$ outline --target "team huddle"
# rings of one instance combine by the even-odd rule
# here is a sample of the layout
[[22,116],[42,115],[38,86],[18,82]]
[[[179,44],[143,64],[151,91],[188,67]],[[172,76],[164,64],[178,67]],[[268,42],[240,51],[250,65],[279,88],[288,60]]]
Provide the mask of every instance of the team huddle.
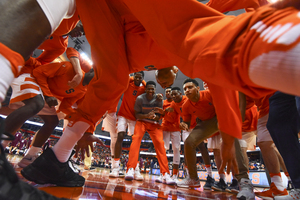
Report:
[[[8,142],[25,121],[37,113],[45,122],[20,165],[24,167],[21,172],[24,177],[39,184],[54,184],[59,186],[80,187],[85,184],[85,178],[73,171],[68,163],[73,149],[89,154],[93,147],[92,142],[101,142],[93,134],[95,127],[105,116],[113,122],[116,118],[116,107],[123,93],[122,105],[119,111],[117,128],[111,136],[113,167],[110,177],[125,176],[126,180],[142,180],[137,164],[142,137],[147,130],[153,142],[160,167],[161,176],[155,181],[180,187],[200,187],[196,164],[196,148],[201,149],[208,176],[204,189],[237,192],[237,199],[254,199],[255,195],[265,199],[300,199],[300,173],[297,167],[300,162],[299,128],[298,98],[300,91],[299,68],[300,54],[300,4],[298,0],[284,0],[273,3],[263,0],[211,0],[206,5],[194,0],[88,0],[34,0],[16,1],[2,0],[0,10],[0,27],[3,31],[0,37],[0,99],[2,103],[9,85],[13,88],[11,103],[15,110],[2,122],[1,133],[2,146],[6,146]],[[256,138],[271,178],[270,190],[255,193],[248,174],[247,150],[254,148]],[[75,49],[67,48],[68,36],[76,37],[85,34],[90,45],[93,67],[86,63]],[[40,157],[36,155],[62,117],[67,123],[62,136],[53,148],[47,148]],[[127,128],[132,137],[126,174],[120,173],[119,166],[122,143]],[[221,181],[215,182],[212,176],[206,148],[202,142],[209,138],[209,148],[213,149]],[[178,180],[178,142],[181,136],[184,143],[184,163],[187,176],[184,180]],[[4,182],[22,188],[30,188],[39,196],[48,195],[14,178],[3,178]],[[166,152],[170,139],[175,150],[173,160],[173,170],[170,174]],[[189,78],[182,83],[182,87],[172,87],[179,69]],[[293,184],[294,189],[288,192],[281,179],[280,167]],[[156,81],[142,82],[144,70],[155,70]],[[15,177],[1,148],[1,162],[8,174]],[[237,16],[227,16],[222,13],[244,8],[247,12]],[[155,92],[156,83],[166,90],[166,100]],[[200,92],[199,83],[193,78],[201,78],[207,85],[207,89]],[[37,59],[29,56],[37,48],[45,50]],[[225,172],[234,174],[229,188],[225,182]],[[61,62],[53,61],[66,51],[69,60]],[[11,190],[6,188],[7,193],[1,194],[5,199]],[[21,190],[18,199],[29,191]],[[32,14],[28,15],[23,10],[30,10]]]

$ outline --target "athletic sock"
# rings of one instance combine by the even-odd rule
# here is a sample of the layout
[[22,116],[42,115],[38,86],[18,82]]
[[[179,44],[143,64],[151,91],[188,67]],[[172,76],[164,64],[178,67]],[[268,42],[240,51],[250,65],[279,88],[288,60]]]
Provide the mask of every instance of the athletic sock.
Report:
[[273,182],[277,188],[278,190],[282,191],[286,188],[283,186],[282,178],[281,180],[281,174],[279,173],[269,173],[271,178],[271,182]]
[[74,147],[77,142],[83,135],[85,131],[89,128],[90,124],[89,124],[86,122],[80,121],[76,121],[72,127],[67,126],[63,134],[56,144],[53,148],[53,151],[59,161],[63,163],[67,161]]

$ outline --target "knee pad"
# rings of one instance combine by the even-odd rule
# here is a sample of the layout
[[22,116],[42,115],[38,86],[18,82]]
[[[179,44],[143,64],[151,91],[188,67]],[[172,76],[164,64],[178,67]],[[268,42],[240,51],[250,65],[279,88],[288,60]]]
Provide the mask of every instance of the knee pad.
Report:
[[51,26],[52,32],[53,33],[60,23],[64,18],[71,18],[74,13],[76,9],[76,7],[75,0],[49,0],[37,0],[38,3],[49,21],[49,22]]

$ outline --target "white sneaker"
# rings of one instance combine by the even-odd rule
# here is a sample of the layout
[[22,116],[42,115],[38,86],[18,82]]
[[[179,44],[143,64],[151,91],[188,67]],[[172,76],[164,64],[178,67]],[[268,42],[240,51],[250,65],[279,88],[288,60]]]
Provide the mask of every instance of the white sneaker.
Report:
[[240,182],[240,191],[237,195],[237,199],[244,200],[253,200],[255,199],[255,195],[253,191],[253,186],[251,182],[251,180],[244,178],[242,178]]
[[144,179],[142,175],[141,176],[139,167],[136,167],[134,173],[134,179],[138,181],[143,181]]
[[176,185],[179,181],[178,178],[178,175],[173,175],[171,178],[175,181]]
[[31,164],[38,156],[39,155],[29,155],[27,154],[26,156],[22,158],[20,162],[18,163],[19,167],[24,168]]
[[130,168],[126,173],[125,178],[125,180],[129,180],[130,181],[134,179],[134,170],[135,172],[134,168]]
[[109,177],[114,178],[118,178],[119,176],[119,169],[121,168],[117,167],[116,168],[112,168],[112,170],[109,174]]
[[162,183],[163,181],[163,177],[161,173],[160,175],[156,180],[155,178],[155,182]]
[[165,173],[164,177],[163,175],[163,183],[169,185],[175,185],[176,183],[170,176],[168,173]]
[[288,195],[282,196],[275,196],[274,199],[277,200],[293,200],[300,199],[300,189],[292,189],[289,193]]
[[190,188],[190,187],[192,188],[201,187],[200,181],[199,179],[195,180],[191,179],[189,177],[184,179],[183,180],[178,182],[177,185],[179,187],[186,188]]

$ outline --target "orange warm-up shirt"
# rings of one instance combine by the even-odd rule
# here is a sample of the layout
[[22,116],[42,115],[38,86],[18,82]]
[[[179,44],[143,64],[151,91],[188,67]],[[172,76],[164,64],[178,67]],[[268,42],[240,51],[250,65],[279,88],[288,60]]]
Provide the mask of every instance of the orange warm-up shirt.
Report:
[[[183,120],[184,121],[183,117],[183,113],[182,108],[183,104],[189,99],[184,95],[182,95],[182,98],[181,102],[177,103],[176,104],[173,100],[170,107],[173,108],[175,113],[176,113],[181,116],[181,117]],[[193,129],[196,125],[197,124],[196,120],[197,116],[196,115],[192,115],[191,119],[189,120],[190,122],[190,129]]]
[[192,118],[194,115],[199,119],[202,121],[208,120],[216,116],[215,108],[214,107],[212,97],[209,90],[202,90],[204,91],[199,91],[199,93],[200,97],[198,102],[192,102],[191,100],[187,99],[185,103],[184,103],[182,107],[182,111],[183,121],[189,122]]
[[259,112],[259,117],[257,118],[259,118],[263,117],[269,113],[269,98],[275,93],[271,93],[273,94],[270,94],[266,96],[259,99],[255,99],[255,103],[258,108]]
[[246,97],[246,104],[245,119],[242,125],[242,132],[249,132],[257,130],[258,112],[256,104],[255,106],[255,101],[251,98],[247,96]]
[[[71,81],[75,75],[75,72],[71,63],[65,61],[65,62],[45,64],[33,70],[33,75],[40,86],[45,96],[53,96],[62,101],[58,110],[68,114],[75,111],[71,108],[73,104],[83,98],[87,90],[87,85],[83,87],[82,83],[83,79],[78,86],[74,88],[70,88],[68,85],[68,81]],[[79,63],[83,65],[87,63]]]
[[122,101],[120,108],[118,112],[118,115],[130,120],[136,120],[134,109],[134,107],[136,100],[137,97],[142,94],[146,92],[145,91],[146,82],[144,81],[143,80],[140,86],[136,86],[134,83],[134,78],[130,76],[129,85],[127,89],[124,93]]
[[48,64],[61,55],[66,51],[68,44],[68,38],[67,34],[73,29],[74,29],[79,21],[79,18],[77,10],[72,17],[68,19],[64,19],[60,24],[58,28],[53,32],[51,36],[47,37],[49,38],[43,42],[38,48],[39,49],[43,50],[42,54],[36,59],[43,64]]
[[[167,131],[171,132],[180,131],[179,125],[180,123],[180,115],[176,112],[165,112],[165,114],[162,119],[162,124],[161,124],[163,131]],[[163,101],[163,108],[164,110],[168,108],[169,106],[170,108],[173,101],[169,102],[167,99]]]
[[[81,116],[95,124],[104,113],[106,108],[112,100],[118,99],[127,88],[129,72],[142,71],[145,65],[149,69],[159,69],[175,65],[187,76],[193,78],[200,78],[208,83],[212,95],[219,122],[219,129],[232,136],[241,138],[242,123],[238,103],[238,95],[236,91],[240,91],[249,96],[258,98],[274,91],[254,85],[248,75],[249,50],[255,38],[259,37],[259,33],[249,30],[255,23],[266,18],[265,23],[271,23],[270,19],[283,17],[280,12],[278,16],[272,15],[277,10],[270,7],[264,7],[255,12],[246,13],[237,17],[225,15],[194,0],[177,1],[169,0],[145,0],[141,1],[131,0],[114,0],[108,1],[88,0],[76,0],[77,8],[82,22],[84,26],[87,39],[91,45],[91,50],[93,61],[100,68],[95,67],[95,73],[97,77],[92,83],[91,90],[97,90],[97,94],[88,93],[84,104],[78,110]],[[99,103],[103,108],[94,109],[88,104],[95,99],[101,99]],[[226,112],[226,116],[221,114]]]

